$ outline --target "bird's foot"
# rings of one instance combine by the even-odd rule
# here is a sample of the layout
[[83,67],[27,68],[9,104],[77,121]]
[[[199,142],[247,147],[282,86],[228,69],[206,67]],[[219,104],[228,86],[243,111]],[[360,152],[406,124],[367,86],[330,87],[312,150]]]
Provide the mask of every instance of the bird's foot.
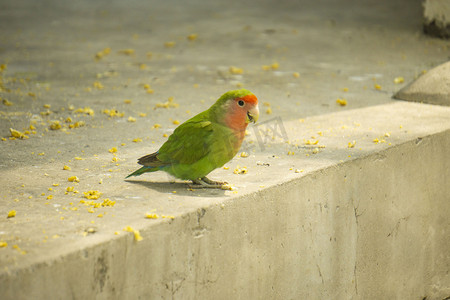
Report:
[[226,182],[221,182],[213,181],[205,177],[194,180],[192,180],[192,184],[188,186],[192,189],[205,188],[230,189],[229,188]]
[[215,181],[211,180],[206,177],[204,177],[200,179],[202,180],[202,181],[210,185],[224,185],[228,184],[227,182],[223,181]]

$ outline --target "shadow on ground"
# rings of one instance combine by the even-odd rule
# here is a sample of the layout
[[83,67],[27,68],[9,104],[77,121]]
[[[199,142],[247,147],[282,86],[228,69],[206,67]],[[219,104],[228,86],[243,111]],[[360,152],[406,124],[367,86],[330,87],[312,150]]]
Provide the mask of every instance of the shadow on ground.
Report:
[[161,193],[174,194],[186,196],[209,197],[222,197],[226,196],[225,193],[226,190],[218,189],[195,189],[191,190],[187,182],[157,182],[138,180],[125,180],[126,182],[139,185],[156,191]]

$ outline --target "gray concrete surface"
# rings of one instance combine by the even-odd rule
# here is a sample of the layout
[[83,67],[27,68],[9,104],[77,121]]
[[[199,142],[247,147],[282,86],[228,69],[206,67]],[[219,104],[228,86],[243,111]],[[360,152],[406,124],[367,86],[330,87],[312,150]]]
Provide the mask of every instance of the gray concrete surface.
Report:
[[[449,295],[448,258],[448,180],[449,108],[393,101],[391,95],[423,72],[448,60],[450,43],[422,35],[420,2],[399,1],[305,1],[293,3],[288,1],[232,2],[174,1],[156,2],[134,1],[59,2],[53,1],[1,1],[0,6],[0,98],[0,168],[0,244],[0,290],[5,299],[48,298],[167,298],[192,299],[211,296],[242,298],[295,298],[299,295],[311,298],[414,298],[440,299]],[[257,131],[251,130],[244,148],[251,156],[230,161],[228,170],[220,169],[211,174],[212,179],[225,179],[236,186],[234,191],[188,191],[185,184],[157,173],[126,182],[122,178],[136,167],[136,158],[156,150],[175,127],[174,120],[183,121],[210,106],[221,93],[239,86],[252,90],[261,101],[261,128],[270,136],[270,126],[283,123],[287,134],[258,143]],[[103,192],[99,200],[110,199],[116,205],[96,208],[82,204],[83,193],[92,190]],[[126,225],[140,231],[143,241],[134,241],[133,234],[122,230]],[[166,102],[170,96],[179,107],[154,109],[158,103]],[[10,127],[29,137],[10,140]],[[119,111],[124,117],[112,117],[102,112],[106,109]],[[239,175],[232,173],[238,167],[247,167],[249,173]],[[78,176],[80,183],[67,182],[69,176]],[[145,219],[146,213],[158,214],[159,219]],[[347,106],[337,105],[336,99],[347,99]],[[230,71],[231,66],[242,69],[242,74]],[[58,120],[62,129],[49,129]],[[69,186],[80,193],[64,193]],[[85,126],[69,128],[81,120]],[[107,151],[116,146],[116,156]],[[5,217],[14,209],[16,217]]]
[[[82,154],[91,156],[121,142],[127,143],[127,148],[149,147],[148,140],[162,143],[161,131],[174,128],[170,119],[185,120],[191,115],[207,108],[219,95],[241,83],[256,94],[262,102],[269,102],[272,106],[273,115],[263,115],[261,121],[275,115],[290,119],[391,102],[394,93],[421,73],[448,60],[449,42],[424,36],[421,31],[422,6],[398,1],[307,2],[259,1],[257,6],[250,2],[192,2],[186,7],[183,2],[106,1],[67,3],[47,1],[2,1],[0,24],[2,38],[1,57],[7,68],[2,74],[3,87],[12,91],[0,94],[14,106],[2,106],[0,129],[3,137],[9,136],[9,127],[22,130],[29,127],[31,119],[37,121],[37,133],[28,140],[1,144],[2,168],[18,167],[30,164],[29,153],[34,152],[32,161],[42,163],[57,160],[65,161]],[[86,126],[66,134],[59,132],[45,132],[52,120],[64,120],[69,116],[75,121],[86,121]],[[180,105],[179,109],[153,111],[155,103],[167,101],[169,96]],[[68,111],[70,104],[77,108],[91,107],[97,114],[93,117]],[[109,118],[100,111],[114,108],[125,113],[125,118]],[[95,55],[108,46],[112,52],[96,62]],[[228,72],[230,66],[242,67],[244,74],[233,75]],[[279,62],[279,69],[272,71],[263,71],[262,66]],[[148,138],[146,145],[130,143],[136,137]],[[119,54],[122,49],[135,49],[135,56]],[[345,108],[336,104],[337,98],[344,98],[349,102]],[[165,126],[159,131],[149,129],[156,122]],[[150,84],[155,94],[147,94],[143,84]],[[198,39],[190,43],[186,36],[197,33]],[[98,80],[105,88],[99,91],[92,84]],[[51,104],[50,115],[39,115],[47,111],[43,104]],[[130,115],[138,119],[136,123],[125,122]],[[166,48],[163,43],[175,41],[175,47]],[[396,77],[404,77],[404,83],[394,84]],[[139,118],[138,113],[147,113],[147,118]],[[131,105],[124,104],[125,98],[133,101]],[[149,68],[141,70],[139,64],[145,64]],[[299,72],[299,78],[292,77],[294,72]],[[382,90],[374,89],[376,83]],[[37,97],[28,96],[29,91]]]

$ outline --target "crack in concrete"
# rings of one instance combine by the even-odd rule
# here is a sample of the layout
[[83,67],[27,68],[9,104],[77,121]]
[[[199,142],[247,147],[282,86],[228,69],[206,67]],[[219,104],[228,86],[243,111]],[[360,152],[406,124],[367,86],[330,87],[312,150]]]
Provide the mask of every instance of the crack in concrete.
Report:
[[393,236],[394,234],[398,232],[399,227],[402,221],[406,221],[412,216],[410,215],[406,217],[404,217],[399,219],[396,224],[393,228],[388,234],[387,237]]
[[316,266],[317,266],[320,278],[321,278],[322,284],[324,284],[324,281],[323,276],[319,265],[316,261]]
[[[171,293],[171,298],[172,300],[175,299],[175,295],[182,286],[186,278],[182,277],[184,278],[177,280],[171,280],[170,283],[170,287],[169,284],[166,284],[166,289],[168,289]],[[175,286],[176,284],[176,288]]]
[[207,227],[201,226],[199,226],[192,229],[192,233],[195,239],[201,238],[210,232],[210,231]]
[[355,258],[354,272],[354,276],[355,292],[357,296],[358,294],[358,290],[357,275],[357,265],[356,260]]
[[[358,244],[357,239],[358,241],[358,227],[359,223],[358,222],[358,218],[363,215],[363,212],[358,214],[359,202],[356,206],[354,200],[352,197],[352,201],[354,212],[355,221],[356,229],[356,245]],[[357,261],[356,248],[355,253],[355,258],[353,275],[354,277],[354,282],[355,292],[357,296],[358,294],[358,289],[357,270]]]
[[192,228],[192,233],[195,239],[200,238],[210,232],[210,230],[205,226],[201,224],[201,220],[205,215],[206,213],[206,209],[204,208],[199,208],[197,211],[197,226]]
[[[317,259],[316,255],[313,254],[313,256],[315,260],[317,269],[318,269],[318,273],[321,279],[322,283],[323,284],[324,284],[324,280],[323,275],[321,271],[321,269],[318,262],[317,263]],[[316,249],[316,245],[313,236],[312,224],[310,222],[309,224],[309,228],[311,240],[312,245],[313,243],[313,248]],[[282,243],[281,245],[283,247],[284,247]]]
[[204,216],[206,213],[206,209],[204,208],[199,208],[197,211],[197,220],[199,227],[200,225],[200,221]]
[[106,250],[103,250],[100,255],[97,259],[94,270],[94,277],[96,285],[96,286],[100,287],[99,288],[100,293],[103,292],[103,289],[107,281],[108,277],[107,278],[108,271],[107,254]]

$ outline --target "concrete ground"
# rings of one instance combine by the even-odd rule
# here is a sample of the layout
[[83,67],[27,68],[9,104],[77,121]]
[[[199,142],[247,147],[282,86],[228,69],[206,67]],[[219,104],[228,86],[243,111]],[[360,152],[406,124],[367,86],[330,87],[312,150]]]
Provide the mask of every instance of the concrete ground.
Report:
[[[151,244],[153,235],[167,234],[184,240],[183,225],[188,224],[196,241],[200,241],[212,230],[200,221],[211,206],[214,215],[221,206],[231,216],[256,199],[275,192],[271,189],[329,167],[340,169],[340,163],[361,159],[398,146],[420,143],[428,135],[439,150],[442,167],[448,166],[448,153],[441,150],[448,146],[448,108],[394,101],[391,95],[424,72],[448,60],[450,53],[450,42],[422,35],[421,1],[207,1],[71,1],[4,1],[0,3],[0,134],[0,173],[0,289],[8,299],[50,294],[78,298],[96,295],[100,298],[143,297],[152,291],[138,285],[141,279],[149,276],[144,268],[116,290],[111,284],[127,266],[106,266],[111,249],[137,255],[131,266],[137,266],[149,247],[161,263],[156,268],[165,276],[154,288],[158,296],[175,295],[187,277],[170,264],[169,250],[184,249],[184,243],[155,238],[160,244]],[[260,100],[260,127],[249,128],[248,142],[243,146],[249,157],[236,157],[222,169],[210,173],[212,178],[228,180],[234,187],[233,191],[189,191],[185,183],[157,172],[128,181],[122,179],[137,167],[136,158],[157,150],[178,124],[207,108],[225,91],[241,87],[251,90]],[[414,290],[407,296],[447,295],[449,258],[439,260],[445,271],[426,270],[435,280],[429,284],[435,289]],[[214,263],[201,270],[201,279],[204,293],[187,289],[179,297],[193,299],[216,288]],[[446,236],[450,225],[443,220],[450,200],[443,189],[438,195],[442,206],[440,223],[431,220],[427,231],[443,226],[438,236]],[[364,280],[355,288],[355,280],[346,282],[340,295],[342,299],[377,294],[372,290],[364,294]],[[320,290],[320,284],[331,282],[334,277],[322,276],[321,261],[313,285],[298,285],[305,289]],[[234,282],[231,295],[255,296],[262,288],[251,282],[254,293],[240,294],[245,288]],[[209,255],[199,243],[186,268],[195,269],[195,255]],[[140,230],[143,242],[133,242],[132,234],[122,230],[127,226]],[[92,267],[92,287],[76,276]],[[102,193],[98,200],[84,199],[84,192],[97,191]],[[449,244],[443,241],[436,249],[425,249],[423,253],[438,253]],[[84,292],[80,292],[67,282],[72,279],[82,284]],[[246,219],[246,215],[239,215],[242,228],[253,229]],[[52,281],[66,282],[58,291],[52,291]],[[325,292],[305,295],[332,296],[333,284]],[[305,244],[321,239],[319,229]],[[448,177],[448,168],[441,168],[443,185]],[[240,270],[242,278],[251,278],[255,273]],[[261,136],[261,127],[268,136],[278,133],[274,140]],[[394,286],[383,295],[398,296]],[[232,173],[242,167],[247,167],[247,174]],[[323,185],[333,185],[332,179],[324,177]],[[360,257],[362,266],[374,257]],[[405,290],[416,283],[412,281],[397,290]],[[80,182],[67,182],[71,176],[77,176]],[[95,266],[78,264],[81,261],[94,262]],[[346,99],[346,105],[337,104],[337,99]],[[18,138],[12,139],[10,129],[14,129]],[[390,229],[403,226],[395,221]],[[278,196],[289,192],[280,188]],[[270,271],[255,269],[260,275]],[[37,277],[42,279],[38,284],[31,281]],[[146,218],[146,214],[154,215],[157,219]],[[297,294],[285,292],[285,298]],[[129,293],[137,285],[136,294]]]

